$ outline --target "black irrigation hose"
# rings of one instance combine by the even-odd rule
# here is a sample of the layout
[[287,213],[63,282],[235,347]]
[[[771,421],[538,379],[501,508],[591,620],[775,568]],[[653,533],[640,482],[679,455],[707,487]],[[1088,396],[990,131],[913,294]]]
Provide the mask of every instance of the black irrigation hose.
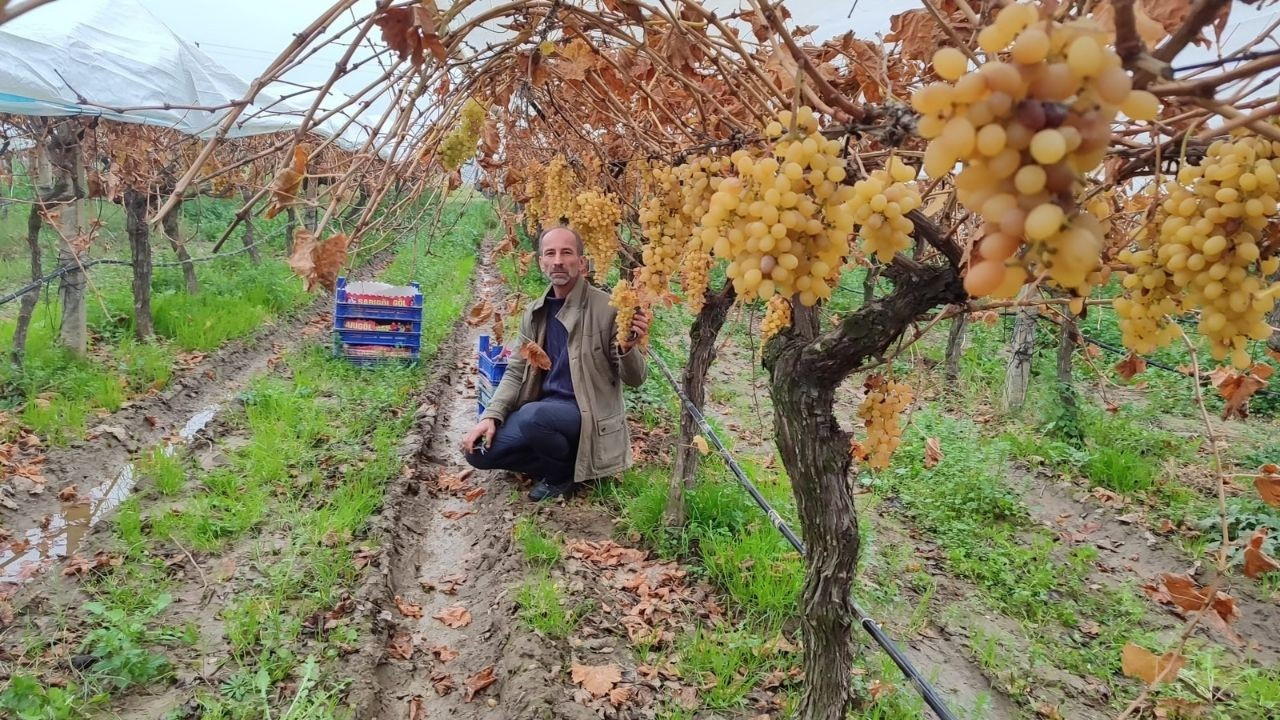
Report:
[[[738,481],[766,514],[772,524],[801,555],[805,554],[805,544],[791,529],[785,521],[761,494],[734,459],[700,411],[689,399],[664,361],[651,349],[647,351],[649,357],[659,368],[681,401],[685,411],[690,415],[724,460]],[[851,603],[862,627],[889,656],[940,720],[956,720],[941,696],[880,627],[852,598]]]
[[[1086,342],[1113,353],[1121,355],[1128,355],[1130,351],[1123,348],[1088,336],[1081,332],[1080,337]],[[1153,367],[1191,379],[1187,373],[1159,361],[1142,356],[1147,365]],[[1265,388],[1260,388],[1253,394],[1268,397],[1280,397],[1280,394]],[[1042,320],[1057,325],[1052,319],[1044,316],[1038,316]]]

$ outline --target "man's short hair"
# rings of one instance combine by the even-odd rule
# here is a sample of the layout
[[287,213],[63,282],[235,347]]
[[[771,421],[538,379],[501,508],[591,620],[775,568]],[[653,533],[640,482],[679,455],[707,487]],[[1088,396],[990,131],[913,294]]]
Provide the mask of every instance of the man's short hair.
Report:
[[570,232],[576,242],[577,251],[580,256],[585,254],[585,247],[584,242],[580,234],[575,230],[567,226],[559,225],[544,229],[538,236],[535,247],[538,255],[541,255],[541,243],[544,237],[549,233],[556,230],[564,230]]

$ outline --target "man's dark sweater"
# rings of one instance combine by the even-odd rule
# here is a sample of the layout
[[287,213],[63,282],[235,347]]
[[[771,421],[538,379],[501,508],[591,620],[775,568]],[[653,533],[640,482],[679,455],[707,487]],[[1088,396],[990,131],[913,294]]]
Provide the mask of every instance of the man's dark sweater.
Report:
[[544,349],[550,359],[551,367],[543,381],[541,399],[576,403],[568,356],[568,331],[556,316],[564,304],[564,300],[550,297],[545,300],[544,306],[548,314],[549,321],[547,325],[546,345]]

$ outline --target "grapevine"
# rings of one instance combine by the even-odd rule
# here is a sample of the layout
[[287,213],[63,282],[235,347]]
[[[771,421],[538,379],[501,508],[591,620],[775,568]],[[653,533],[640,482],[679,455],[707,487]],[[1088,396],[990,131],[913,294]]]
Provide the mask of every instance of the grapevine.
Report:
[[1122,280],[1130,296],[1114,301],[1126,343],[1138,352],[1149,352],[1176,340],[1180,331],[1165,318],[1194,309],[1200,309],[1199,331],[1208,339],[1214,359],[1230,358],[1233,365],[1243,370],[1253,363],[1247,348],[1247,340],[1265,340],[1272,333],[1266,318],[1275,305],[1280,283],[1269,280],[1280,267],[1280,247],[1264,238],[1268,225],[1277,219],[1277,199],[1280,195],[1280,144],[1238,131],[1229,139],[1212,143],[1200,165],[1185,164],[1164,187],[1165,196],[1158,209],[1155,223],[1139,230],[1136,250],[1127,250],[1118,258],[1133,268]]
[[865,425],[867,440],[866,445],[855,447],[856,457],[870,468],[880,470],[888,467],[893,454],[901,444],[902,427],[901,416],[913,400],[910,388],[906,385],[880,375],[871,375],[865,382],[866,395],[857,412],[858,417],[862,419]]
[[486,109],[473,98],[468,98],[461,111],[459,125],[440,143],[439,152],[442,165],[449,171],[455,171],[475,155],[479,138],[486,116]]
[[971,296],[1012,296],[1030,276],[1043,274],[1060,287],[1083,297],[1099,280],[1099,260],[1105,237],[1104,229],[1092,214],[1077,212],[1075,197],[1086,174],[1101,164],[1111,140],[1110,125],[1120,111],[1137,120],[1153,119],[1159,107],[1154,95],[1133,88],[1131,79],[1102,29],[1089,20],[1042,20],[1035,6],[1014,3],[998,11],[994,23],[980,31],[977,41],[989,60],[970,72],[966,56],[956,48],[942,48],[933,56],[933,69],[942,79],[915,92],[911,103],[920,114],[919,133],[930,141],[924,157],[924,169],[932,178],[947,175],[958,161],[964,167],[954,180],[959,201],[985,221],[964,281]]

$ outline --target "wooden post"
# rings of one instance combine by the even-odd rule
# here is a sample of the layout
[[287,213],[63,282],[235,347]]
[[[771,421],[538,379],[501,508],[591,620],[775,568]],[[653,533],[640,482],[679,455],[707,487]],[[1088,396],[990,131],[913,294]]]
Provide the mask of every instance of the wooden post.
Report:
[[134,326],[135,337],[141,341],[149,340],[154,334],[154,327],[150,304],[152,266],[151,251],[149,239],[149,227],[146,222],[148,205],[146,192],[129,188],[124,191],[124,205],[126,216],[126,228],[130,243],[133,276]]
[[[1038,317],[1038,306],[1028,305],[1018,308],[1011,346],[1011,355],[1006,375],[1003,397],[1005,409],[1009,411],[1017,411],[1023,406],[1031,374],[1036,324]],[[1030,298],[1034,291],[1028,286],[1020,292],[1019,299],[1025,300]]]

